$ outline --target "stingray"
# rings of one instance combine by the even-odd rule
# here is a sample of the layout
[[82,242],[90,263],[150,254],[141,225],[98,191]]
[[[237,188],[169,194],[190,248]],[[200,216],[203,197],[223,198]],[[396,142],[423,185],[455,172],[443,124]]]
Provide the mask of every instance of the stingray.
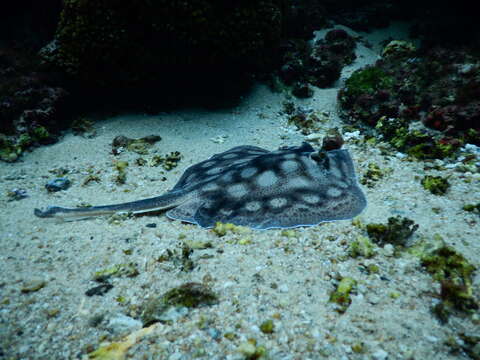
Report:
[[366,206],[366,199],[356,179],[353,163],[348,150],[342,149],[327,151],[321,149],[317,151],[306,142],[300,146],[284,147],[272,152],[255,146],[239,146],[218,154],[187,169],[173,188],[161,196],[120,204],[79,208],[65,208],[51,205],[44,211],[35,208],[34,215],[43,218],[81,218],[123,212],[140,213],[168,209],[166,214],[169,218],[191,223],[207,228],[214,226],[216,222],[231,223],[256,229],[285,228],[316,225],[322,222],[350,219],[359,214]]

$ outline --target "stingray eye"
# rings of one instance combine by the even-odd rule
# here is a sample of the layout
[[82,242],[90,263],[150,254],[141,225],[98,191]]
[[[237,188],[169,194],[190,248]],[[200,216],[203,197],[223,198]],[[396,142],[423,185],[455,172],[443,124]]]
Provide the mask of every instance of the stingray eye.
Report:
[[313,160],[320,166],[324,167],[325,169],[329,169],[330,165],[329,160],[329,158],[326,151],[324,151],[320,150],[320,151],[312,153],[310,157]]

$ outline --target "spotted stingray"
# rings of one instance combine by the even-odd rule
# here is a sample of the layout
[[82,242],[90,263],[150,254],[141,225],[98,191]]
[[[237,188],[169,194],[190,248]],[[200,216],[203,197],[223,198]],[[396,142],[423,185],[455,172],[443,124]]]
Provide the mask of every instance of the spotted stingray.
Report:
[[50,205],[45,211],[35,209],[34,214],[39,217],[82,218],[119,212],[140,213],[164,209],[168,209],[167,217],[199,225],[206,228],[214,226],[216,222],[232,223],[257,229],[286,228],[317,225],[321,222],[353,218],[366,207],[366,199],[357,182],[351,157],[346,149],[316,151],[310,144],[304,142],[301,146],[281,148],[271,152],[256,146],[239,146],[218,154],[187,169],[173,189],[158,197],[119,204],[84,208],[64,208]]

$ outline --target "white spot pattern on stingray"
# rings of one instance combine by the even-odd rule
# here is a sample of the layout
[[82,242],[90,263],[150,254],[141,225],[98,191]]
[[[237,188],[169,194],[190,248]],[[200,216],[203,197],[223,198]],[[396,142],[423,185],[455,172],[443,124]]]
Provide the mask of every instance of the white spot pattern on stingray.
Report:
[[257,185],[262,187],[266,187],[273,186],[278,180],[278,178],[274,171],[270,170],[269,170],[262,172],[256,179]]
[[220,188],[218,184],[213,182],[210,182],[203,186],[201,189],[206,192],[209,191],[215,191],[219,189]]
[[247,211],[251,211],[251,212],[259,210],[262,207],[260,202],[256,201],[250,201],[245,204],[245,208]]
[[227,186],[227,191],[230,196],[237,197],[242,197],[248,194],[248,190],[245,184],[235,184],[228,187]]
[[230,216],[233,212],[233,210],[231,209],[220,209],[221,214],[226,216]]
[[330,197],[338,197],[343,194],[341,190],[334,187],[329,187],[327,190],[327,195]]
[[250,177],[257,173],[257,169],[253,167],[247,167],[240,172],[240,176],[245,179]]
[[302,200],[310,204],[318,204],[320,201],[321,200],[319,196],[314,194],[304,194],[306,195],[302,195]]
[[288,202],[285,198],[280,197],[278,198],[274,198],[269,201],[269,205],[273,207],[274,208],[278,208],[286,206]]
[[221,179],[223,182],[228,183],[232,181],[233,179],[233,175],[231,171],[226,173],[221,177]]
[[298,169],[299,167],[299,166],[298,162],[291,160],[284,160],[280,165],[281,169],[285,172],[292,172]]
[[312,186],[312,184],[308,179],[303,177],[298,176],[290,179],[289,180],[287,184],[288,188],[292,189],[299,188],[308,188]]

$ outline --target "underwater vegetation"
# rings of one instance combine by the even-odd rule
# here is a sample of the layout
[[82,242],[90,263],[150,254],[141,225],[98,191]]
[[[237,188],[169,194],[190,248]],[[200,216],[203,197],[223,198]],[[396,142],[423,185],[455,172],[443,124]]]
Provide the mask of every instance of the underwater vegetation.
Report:
[[421,263],[434,279],[440,283],[440,294],[438,295],[440,302],[433,307],[433,311],[442,322],[446,322],[451,313],[455,310],[471,313],[479,308],[479,305],[474,298],[472,286],[473,274],[476,268],[465,259],[465,257],[457,252],[451,247],[445,245],[421,257]]
[[34,61],[35,56],[19,51],[6,50],[0,47],[0,161],[13,162],[17,160],[23,152],[37,146],[50,144],[56,141],[60,130],[65,127],[60,125],[62,117],[66,111],[68,92],[50,79],[47,74],[40,72]]
[[444,195],[447,191],[449,189],[450,185],[447,179],[443,177],[439,176],[435,176],[427,175],[422,178],[421,183],[425,190],[429,190],[432,194],[437,195]]
[[340,279],[340,280],[336,288],[330,295],[329,301],[336,304],[336,311],[340,313],[344,313],[350,305],[352,301],[350,295],[356,286],[358,282],[352,278],[348,277],[344,277]]
[[174,309],[179,310],[179,308],[194,308],[202,306],[213,305],[218,303],[218,296],[208,287],[200,283],[189,282],[165,292],[163,295],[148,300],[142,305],[140,317],[145,327],[157,322],[168,322],[167,317],[164,317],[165,313]]
[[362,236],[358,236],[357,239],[350,243],[348,251],[350,256],[354,258],[360,257],[369,258],[373,257],[376,254],[374,245],[368,237]]
[[475,213],[480,214],[480,203],[476,203],[478,204],[467,204],[463,206],[463,210],[468,212],[472,212]]
[[112,154],[116,155],[125,150],[132,151],[138,154],[143,155],[148,155],[148,149],[154,145],[157,142],[161,140],[161,137],[157,135],[150,135],[142,138],[136,139],[129,138],[122,135],[118,135],[113,139],[112,144]]
[[467,143],[480,145],[480,59],[478,55],[460,48],[435,47],[426,49],[416,49],[411,43],[400,41],[392,41],[384,48],[382,58],[373,65],[355,71],[346,82],[338,94],[341,116],[351,122],[379,135],[396,149],[418,159],[441,159],[453,156],[460,147]]
[[413,220],[403,217],[397,216],[388,218],[388,224],[374,223],[366,224],[366,230],[370,239],[379,246],[383,246],[386,244],[405,246],[407,241],[419,227],[419,225],[415,224]]

